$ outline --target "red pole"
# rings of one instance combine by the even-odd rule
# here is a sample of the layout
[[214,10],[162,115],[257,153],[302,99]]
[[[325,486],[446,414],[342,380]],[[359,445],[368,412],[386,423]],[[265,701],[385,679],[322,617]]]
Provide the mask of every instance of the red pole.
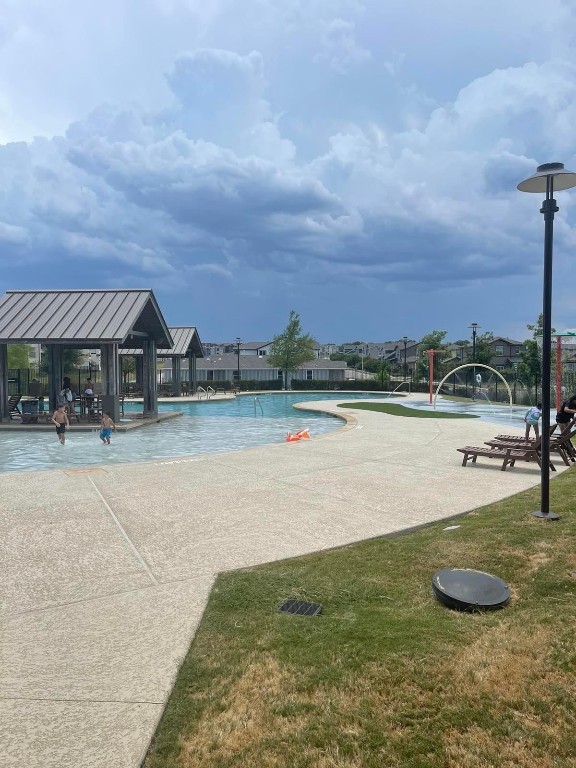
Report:
[[559,411],[562,403],[561,383],[562,375],[562,361],[561,357],[562,353],[562,340],[561,336],[557,336],[556,339],[557,344],[556,351],[556,410]]

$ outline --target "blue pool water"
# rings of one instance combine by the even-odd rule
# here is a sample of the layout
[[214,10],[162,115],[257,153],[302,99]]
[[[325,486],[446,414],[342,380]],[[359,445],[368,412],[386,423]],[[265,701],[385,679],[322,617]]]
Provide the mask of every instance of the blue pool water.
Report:
[[[342,420],[329,415],[293,409],[293,403],[314,400],[332,400],[346,402],[356,399],[383,398],[363,393],[301,393],[263,393],[257,396],[244,395],[233,400],[160,403],[160,411],[181,411],[183,415],[161,423],[122,433],[113,433],[111,446],[104,446],[99,439],[97,425],[92,432],[68,432],[65,446],[60,445],[53,430],[0,433],[0,472],[91,466],[106,464],[141,461],[223,452],[284,442],[287,433],[307,427],[313,437],[342,428]],[[461,403],[438,400],[438,410],[468,413],[500,425],[522,426],[526,407],[493,406],[487,402]],[[409,407],[429,409],[428,400],[406,402]],[[130,403],[125,410],[141,411],[141,404]]]
[[[364,393],[300,393],[260,394],[256,397],[245,395],[232,400],[161,403],[159,407],[160,412],[179,411],[184,415],[160,423],[125,432],[113,433],[111,446],[104,446],[98,437],[99,429],[96,424],[92,432],[67,432],[65,446],[60,445],[54,430],[17,432],[7,431],[0,434],[0,472],[91,466],[105,464],[153,460],[174,457],[223,452],[258,446],[284,442],[288,431],[293,433],[307,426],[312,437],[342,428],[344,421],[328,415],[297,410],[292,407],[294,403],[312,400],[336,400],[340,402],[356,399],[370,399],[371,395]],[[125,406],[126,411],[142,412],[142,404],[130,403]]]

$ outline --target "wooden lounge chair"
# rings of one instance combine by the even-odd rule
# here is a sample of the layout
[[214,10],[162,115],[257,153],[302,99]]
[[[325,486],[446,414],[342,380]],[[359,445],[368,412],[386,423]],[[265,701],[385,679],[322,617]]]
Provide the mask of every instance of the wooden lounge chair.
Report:
[[22,396],[23,395],[19,394],[17,395],[9,396],[8,402],[8,406],[10,418],[21,418],[22,414],[20,409],[18,406]]
[[[507,466],[513,467],[516,461],[524,461],[528,462],[535,461],[541,467],[540,447],[538,439],[533,445],[527,446],[519,446],[511,445],[498,447],[482,446],[466,446],[457,450],[464,454],[462,466],[465,466],[470,459],[475,463],[478,456],[501,460],[502,462],[501,470],[505,471]],[[555,466],[550,461],[550,469],[556,471]]]
[[[572,462],[576,461],[576,451],[572,442],[572,438],[576,432],[576,430],[566,429],[556,435],[552,435],[557,425],[550,426],[550,452],[558,453],[566,466],[570,466]],[[533,447],[540,448],[540,440],[535,441],[533,440],[526,441],[523,436],[507,435],[498,435],[497,437],[484,443],[487,445],[500,448],[509,446],[519,448],[528,448]]]

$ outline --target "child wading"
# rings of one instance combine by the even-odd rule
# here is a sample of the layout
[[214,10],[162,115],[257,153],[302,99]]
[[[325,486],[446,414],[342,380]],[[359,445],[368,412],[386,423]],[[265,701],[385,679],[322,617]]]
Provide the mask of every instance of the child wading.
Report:
[[69,426],[69,422],[66,410],[66,404],[61,404],[54,412],[51,420],[56,427],[56,432],[62,445],[65,445],[65,431],[67,426]]
[[114,422],[108,412],[104,412],[102,417],[101,424],[100,438],[103,443],[110,445],[111,443],[110,439],[113,429],[115,432],[116,427]]
[[532,427],[534,430],[536,440],[539,438],[539,426],[538,422],[542,415],[542,406],[539,402],[537,405],[530,408],[525,415],[524,420],[526,425],[525,434],[525,438],[528,442],[530,438],[530,431]]

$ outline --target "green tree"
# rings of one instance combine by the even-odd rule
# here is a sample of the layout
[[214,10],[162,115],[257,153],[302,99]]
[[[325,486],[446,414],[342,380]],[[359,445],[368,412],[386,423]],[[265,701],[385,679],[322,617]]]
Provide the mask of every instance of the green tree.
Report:
[[361,364],[362,359],[360,355],[353,353],[335,353],[330,356],[330,360],[337,361],[346,361],[348,368],[354,368]]
[[[62,357],[63,375],[75,380],[78,368],[82,365],[84,358],[83,350],[73,348],[62,350]],[[48,372],[48,356],[46,350],[42,350],[41,356],[40,371],[45,374]]]
[[[443,350],[447,350],[447,345],[444,341],[448,331],[440,330],[435,330],[423,336],[418,345],[419,360],[416,368],[417,378],[427,378],[429,374],[429,357],[425,352],[430,349]],[[434,363],[436,369],[440,369],[441,356],[436,356]]]
[[30,347],[26,344],[23,343],[19,344],[9,344],[7,353],[8,357],[8,368],[19,369],[27,369],[30,365]]
[[[527,325],[528,330],[532,331],[532,338],[525,341],[520,352],[520,361],[517,368],[518,378],[525,381],[529,387],[534,386],[534,401],[538,401],[538,385],[541,378],[541,353],[537,341],[538,337],[542,337],[543,331],[543,316],[541,312],[536,323]],[[555,350],[552,350],[552,366],[555,366]],[[552,328],[552,335],[556,331]]]
[[272,339],[268,361],[269,366],[279,368],[284,374],[284,387],[287,388],[288,374],[294,372],[305,363],[315,359],[314,345],[315,341],[311,336],[302,332],[299,314],[291,310],[288,323],[284,331]]
[[127,384],[131,377],[136,371],[136,358],[133,356],[122,356],[122,369],[123,383]]
[[[492,332],[486,332],[476,337],[475,360],[478,364],[489,365],[494,354],[491,345],[494,339],[494,336]],[[469,355],[469,362],[472,362],[472,349],[468,349]]]

